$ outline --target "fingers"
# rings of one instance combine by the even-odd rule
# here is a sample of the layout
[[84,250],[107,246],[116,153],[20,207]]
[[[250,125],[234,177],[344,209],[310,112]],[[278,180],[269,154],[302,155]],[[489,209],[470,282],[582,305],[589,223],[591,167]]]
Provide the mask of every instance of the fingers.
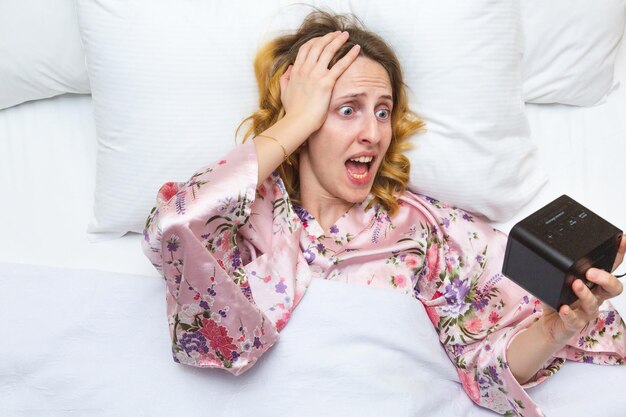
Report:
[[[300,47],[296,56],[296,58],[293,65],[297,68],[299,68],[303,66],[308,56],[309,51],[312,46],[312,42],[316,39],[311,39],[304,44]],[[327,36],[331,34],[327,34],[326,36]]]
[[573,282],[572,288],[574,292],[577,296],[579,301],[578,306],[575,310],[580,310],[590,319],[595,318],[599,313],[599,307],[601,302],[591,290],[584,284],[582,280],[578,279]]
[[350,65],[358,56],[360,51],[360,46],[356,45],[328,71],[328,67],[334,56],[349,38],[349,33],[345,31],[341,32],[338,31],[329,33],[321,37],[315,38],[306,42],[300,49],[293,65],[295,71],[303,73],[310,73],[316,69],[326,71],[330,75],[331,79],[336,80]]
[[623,290],[623,284],[613,275],[601,269],[595,268],[591,268],[586,272],[585,277],[590,281],[598,286],[593,291],[599,300],[600,304],[607,299],[615,297],[621,294]]
[[335,64],[331,69],[330,73],[333,79],[337,79],[354,61],[359,55],[360,49],[360,45],[356,44],[358,45],[354,45],[348,53],[338,61]]
[[299,50],[294,63],[294,66],[298,71],[303,70],[310,70],[318,61],[322,50],[336,38],[339,37],[343,37],[347,40],[347,36],[343,35],[344,32],[337,31],[328,33],[324,36],[311,39],[302,45]]
[[349,36],[349,32],[332,32],[320,37],[310,39],[299,48],[295,61],[280,77],[281,99],[286,115],[303,123],[306,128],[312,132],[320,128],[326,119],[329,105],[335,83],[339,77],[358,56],[359,47],[350,51],[333,66],[332,71],[327,67],[337,53],[345,44]]
[[349,36],[348,32],[333,32],[318,39],[313,42],[305,63],[305,66],[312,70],[316,66],[322,69],[327,70],[331,59],[339,49],[347,40]]
[[623,290],[623,284],[613,275],[603,270],[595,268],[590,268],[587,272],[585,276],[588,280],[597,286],[591,291],[580,279],[576,279],[572,285],[572,289],[579,299],[572,305],[564,305],[560,308],[558,313],[566,329],[577,331],[582,329],[599,316],[600,312],[600,307],[605,300],[619,295]]
[[559,316],[563,322],[564,327],[569,330],[578,331],[586,326],[590,320],[584,317],[579,310],[573,310],[569,305],[563,305],[558,312]]
[[347,41],[349,37],[349,32],[342,32],[329,43],[321,52],[319,59],[319,63],[324,69],[328,69],[329,64],[335,55],[339,50]]

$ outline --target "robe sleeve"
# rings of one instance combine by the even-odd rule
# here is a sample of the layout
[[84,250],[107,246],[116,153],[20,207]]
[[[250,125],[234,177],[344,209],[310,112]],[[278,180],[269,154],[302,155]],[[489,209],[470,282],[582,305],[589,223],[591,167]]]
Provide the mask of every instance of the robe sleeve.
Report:
[[626,351],[624,322],[615,309],[607,303],[599,318],[593,322],[580,334],[570,340],[568,346],[556,353],[528,383],[520,385],[509,369],[506,353],[509,345],[514,337],[525,330],[542,315],[542,303],[501,273],[506,243],[506,235],[492,228],[486,223],[467,213],[432,199],[424,199],[434,223],[427,246],[424,278],[418,285],[429,317],[436,328],[447,353],[455,365],[461,382],[466,392],[476,404],[508,416],[543,416],[542,412],[524,389],[542,382],[555,373],[567,359],[602,364],[623,364]]
[[157,204],[148,217],[144,230],[143,251],[165,279],[167,308],[174,360],[187,365],[226,369],[237,376],[250,368],[264,352],[274,344],[278,337],[276,327],[256,305],[242,265],[242,252],[246,246],[238,230],[248,222],[256,191],[258,171],[256,152],[253,142],[249,141],[234,150],[222,160],[198,171],[185,183],[167,183],[158,191]]

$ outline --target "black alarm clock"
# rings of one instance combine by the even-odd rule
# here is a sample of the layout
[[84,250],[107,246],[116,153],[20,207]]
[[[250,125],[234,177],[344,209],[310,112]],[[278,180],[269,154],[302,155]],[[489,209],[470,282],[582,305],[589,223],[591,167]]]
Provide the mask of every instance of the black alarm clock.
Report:
[[623,232],[613,225],[566,195],[563,195],[519,222],[512,229],[508,237],[502,273],[545,303],[557,310],[564,304],[570,304],[577,299],[571,287],[575,279],[580,278],[590,289],[595,285],[585,279],[585,272],[592,267],[603,269],[610,272],[614,264]]

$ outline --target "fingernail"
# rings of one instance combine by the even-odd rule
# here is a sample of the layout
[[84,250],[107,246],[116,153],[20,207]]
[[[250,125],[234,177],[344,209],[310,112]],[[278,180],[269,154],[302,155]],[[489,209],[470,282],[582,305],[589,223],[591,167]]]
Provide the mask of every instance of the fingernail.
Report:
[[574,286],[575,284],[575,289],[576,291],[580,291],[584,289],[582,288],[585,287],[584,282],[583,284],[582,280],[579,279],[575,281]]
[[598,269],[592,268],[588,270],[586,276],[589,278],[594,279],[599,277],[600,272]]

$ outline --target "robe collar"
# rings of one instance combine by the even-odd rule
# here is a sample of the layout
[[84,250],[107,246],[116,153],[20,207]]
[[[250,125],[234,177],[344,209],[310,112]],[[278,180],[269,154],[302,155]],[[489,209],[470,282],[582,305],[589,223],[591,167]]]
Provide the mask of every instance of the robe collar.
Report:
[[371,193],[363,202],[353,205],[348,211],[341,215],[326,233],[315,217],[298,204],[294,204],[294,209],[301,221],[310,241],[314,241],[323,242],[327,248],[339,249],[343,248],[358,235],[372,226],[378,216],[386,213],[379,204],[375,205],[368,209],[365,209],[374,197]]

